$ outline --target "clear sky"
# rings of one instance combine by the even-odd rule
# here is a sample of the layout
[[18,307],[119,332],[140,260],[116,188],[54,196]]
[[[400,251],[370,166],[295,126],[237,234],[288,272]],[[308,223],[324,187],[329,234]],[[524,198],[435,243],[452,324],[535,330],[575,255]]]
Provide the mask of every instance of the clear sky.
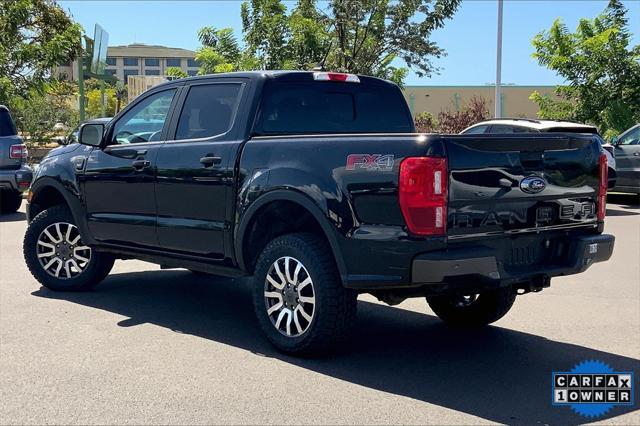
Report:
[[[145,1],[96,1],[66,0],[59,2],[76,20],[82,24],[89,35],[93,35],[93,26],[97,22],[110,33],[110,45],[121,45],[135,42],[185,48],[193,50],[199,47],[196,32],[202,26],[232,27],[241,40],[240,1],[187,1],[183,0]],[[412,73],[406,81],[406,85],[481,85],[495,81],[495,65],[497,0],[464,0],[454,17],[444,27],[433,34],[433,40],[446,50],[449,55],[433,62],[440,70],[440,74],[429,78],[419,78]],[[573,30],[581,17],[592,18],[605,8],[607,0],[504,0],[503,52],[502,82],[521,85],[550,85],[563,82],[555,74],[539,66],[531,56],[533,51],[531,40],[536,33],[549,28],[554,20],[559,17]],[[625,1],[629,13],[634,45],[640,43],[640,0]],[[286,1],[287,6],[293,7],[296,1]]]

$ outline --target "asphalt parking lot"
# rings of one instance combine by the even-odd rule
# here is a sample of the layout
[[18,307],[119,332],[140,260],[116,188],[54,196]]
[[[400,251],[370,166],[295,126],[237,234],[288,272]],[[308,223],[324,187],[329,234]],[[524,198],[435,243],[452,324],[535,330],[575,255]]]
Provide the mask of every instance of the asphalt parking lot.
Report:
[[589,420],[564,407],[551,406],[551,371],[570,370],[577,362],[596,359],[607,363],[616,371],[635,370],[636,406],[612,408],[598,423],[640,424],[638,392],[640,368],[640,207],[634,197],[610,196],[606,232],[616,235],[616,246],[612,260],[594,266],[584,274],[554,279],[550,289],[518,298],[513,310],[493,327],[471,332],[453,330],[441,324],[422,299],[413,299],[391,309],[368,296],[360,296],[357,332],[343,352],[334,358],[306,360],[284,356],[273,350],[259,331],[253,315],[247,281],[198,277],[185,270],[159,270],[158,266],[136,261],[118,261],[110,277],[93,292],[80,294],[54,293],[40,286],[28,273],[22,257],[22,239],[26,224],[24,212],[0,217],[0,424],[140,423],[185,424],[221,423],[320,424],[334,423],[375,424],[581,423]]

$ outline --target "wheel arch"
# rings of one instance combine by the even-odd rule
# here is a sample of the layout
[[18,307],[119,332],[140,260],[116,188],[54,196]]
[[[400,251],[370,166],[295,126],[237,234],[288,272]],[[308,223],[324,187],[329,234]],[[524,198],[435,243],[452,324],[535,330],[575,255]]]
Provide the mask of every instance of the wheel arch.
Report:
[[248,258],[246,250],[247,245],[250,240],[252,227],[267,208],[275,203],[291,203],[301,209],[312,217],[319,230],[321,231],[321,235],[328,243],[335,261],[343,283],[345,282],[347,274],[346,267],[344,262],[336,233],[326,216],[318,205],[311,199],[307,196],[293,190],[286,190],[278,189],[267,193],[261,196],[252,203],[243,214],[236,231],[235,242],[235,256],[239,266],[244,271],[251,273],[253,272],[253,267],[252,263],[255,259]]
[[44,177],[35,182],[31,188],[31,194],[28,209],[28,222],[31,222],[35,216],[46,209],[56,205],[66,205],[69,209],[84,241],[89,242],[93,241],[90,236],[86,222],[82,204],[78,196],[72,194],[59,182],[52,178]]

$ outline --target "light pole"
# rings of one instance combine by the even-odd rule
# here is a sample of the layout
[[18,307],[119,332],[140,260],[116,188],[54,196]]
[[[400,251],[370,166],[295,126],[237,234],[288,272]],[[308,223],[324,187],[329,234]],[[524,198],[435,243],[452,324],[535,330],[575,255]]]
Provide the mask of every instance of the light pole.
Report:
[[497,47],[496,70],[495,99],[495,117],[500,119],[501,115],[502,106],[501,91],[501,73],[502,51],[502,32],[503,10],[503,0],[498,0],[498,12],[497,35]]

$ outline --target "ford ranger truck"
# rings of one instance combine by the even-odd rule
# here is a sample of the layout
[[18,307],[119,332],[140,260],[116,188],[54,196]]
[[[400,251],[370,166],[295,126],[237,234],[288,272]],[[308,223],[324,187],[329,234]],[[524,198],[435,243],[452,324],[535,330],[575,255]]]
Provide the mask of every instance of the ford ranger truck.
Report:
[[115,259],[139,259],[170,268],[183,268],[200,273],[229,276],[252,276],[254,312],[267,338],[281,351],[296,354],[318,354],[339,346],[355,322],[357,294],[367,292],[392,305],[411,297],[423,297],[442,320],[459,327],[491,324],[507,313],[517,295],[548,288],[552,277],[579,273],[611,256],[615,237],[602,233],[606,209],[607,159],[593,135],[571,134],[473,135],[416,134],[409,110],[397,85],[376,78],[329,72],[262,71],[221,74],[182,79],[154,87],[133,101],[109,123],[87,123],[80,129],[79,143],[58,148],[42,161],[31,188],[23,255],[31,272],[41,284],[52,290],[75,291],[91,289],[108,275]]

